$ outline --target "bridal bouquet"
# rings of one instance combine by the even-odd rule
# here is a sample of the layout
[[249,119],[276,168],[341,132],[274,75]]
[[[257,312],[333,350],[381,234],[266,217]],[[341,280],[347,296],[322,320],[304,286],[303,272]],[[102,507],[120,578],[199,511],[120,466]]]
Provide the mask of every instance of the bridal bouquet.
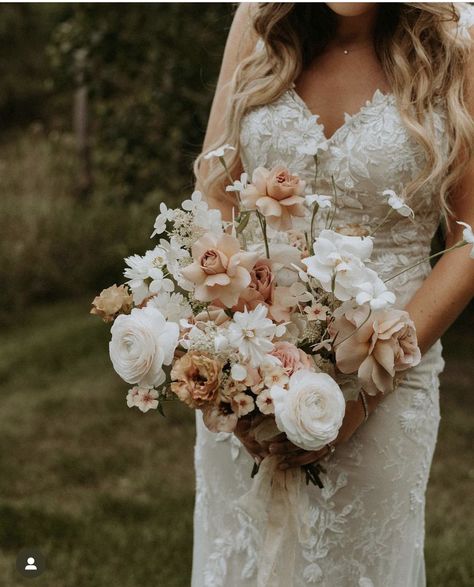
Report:
[[[370,264],[374,243],[372,236],[352,226],[333,228],[338,195],[309,194],[304,181],[281,165],[272,169],[256,168],[249,183],[246,173],[236,182],[229,176],[228,191],[234,192],[240,205],[232,221],[223,221],[218,210],[209,209],[200,192],[196,192],[177,209],[169,209],[163,202],[151,236],[160,238],[157,245],[144,254],[126,257],[125,283],[104,289],[94,300],[91,312],[111,324],[110,357],[115,371],[131,386],[126,403],[145,412],[151,409],[163,410],[163,401],[176,397],[191,408],[202,410],[204,424],[212,431],[233,432],[239,419],[260,413],[265,416],[267,437],[283,432],[296,445],[305,450],[319,450],[337,437],[345,412],[346,401],[356,399],[361,387],[369,394],[392,392],[396,375],[421,361],[415,330],[407,312],[394,308],[395,296]],[[413,212],[393,191],[386,190],[387,212],[413,216]],[[306,480],[319,484],[320,465],[306,466]],[[234,147],[226,145],[207,155],[218,157],[226,170],[225,151]],[[311,222],[306,232],[296,229],[298,218],[309,215]],[[471,228],[466,224],[464,239],[456,247],[473,241]]]

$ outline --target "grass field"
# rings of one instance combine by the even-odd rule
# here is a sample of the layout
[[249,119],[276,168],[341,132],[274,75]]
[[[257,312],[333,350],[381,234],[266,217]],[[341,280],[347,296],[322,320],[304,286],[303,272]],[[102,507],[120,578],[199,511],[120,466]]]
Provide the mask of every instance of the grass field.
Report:
[[[23,317],[23,323],[2,333],[0,344],[0,586],[13,587],[28,585],[44,587],[182,587],[189,585],[191,561],[194,478],[192,466],[194,425],[192,412],[177,404],[169,407],[165,421],[154,412],[145,414],[127,409],[124,398],[127,387],[114,373],[107,356],[108,328],[88,315],[89,299],[35,308]],[[473,422],[470,412],[474,404],[472,350],[465,344],[464,332],[473,333],[465,319],[445,339],[447,369],[443,376],[441,429],[428,492],[426,552],[429,587],[467,587],[474,584],[472,545],[474,541],[472,484],[474,469],[469,467]],[[47,557],[48,571],[35,581],[20,577],[15,569],[16,554],[24,546],[38,546]]]

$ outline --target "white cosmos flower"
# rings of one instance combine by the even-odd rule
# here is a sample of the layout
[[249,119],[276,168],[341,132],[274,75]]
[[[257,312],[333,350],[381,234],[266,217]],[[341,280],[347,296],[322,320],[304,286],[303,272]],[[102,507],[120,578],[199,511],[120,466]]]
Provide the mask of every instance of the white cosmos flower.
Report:
[[369,259],[373,249],[373,240],[369,237],[348,236],[325,229],[315,241],[314,246],[315,254],[302,260],[307,267],[307,273],[318,280],[325,291],[331,292],[334,284],[334,293],[337,299],[344,301],[352,298],[358,293],[357,284],[362,281],[363,272],[365,268],[364,261]]
[[332,204],[332,200],[331,196],[315,194],[305,195],[305,202],[310,206],[316,202],[321,209],[327,208],[331,208]]
[[473,245],[470,252],[470,258],[474,258],[474,234],[471,226],[467,223],[459,221],[456,223],[464,227],[463,234],[463,239],[467,245],[468,244]]
[[405,203],[403,199],[398,196],[393,190],[387,189],[382,192],[382,195],[388,197],[388,205],[390,206],[402,216],[407,217],[414,217],[414,213],[412,209]]
[[284,333],[285,327],[277,326],[267,316],[267,306],[261,305],[249,312],[246,308],[243,312],[236,312],[231,323],[228,328],[228,339],[231,346],[239,351],[244,360],[249,362],[251,366],[258,367],[262,364],[270,362],[277,362],[277,358],[267,355],[273,350],[274,346],[272,340],[275,335],[279,336]]
[[332,377],[325,373],[317,373],[303,369],[296,372],[291,376],[287,390],[277,385],[270,388],[270,395],[273,400],[276,424],[279,430],[286,433],[289,440],[302,449],[310,451],[322,449],[327,443],[334,441],[337,436],[342,423],[345,411],[345,400],[341,389]]
[[174,219],[174,210],[167,207],[165,203],[160,203],[160,214],[156,218],[154,225],[154,230],[150,237],[151,238],[158,234],[162,234],[166,229],[166,223]]
[[162,366],[171,364],[174,352],[178,343],[179,329],[177,324],[166,321],[162,313],[154,307],[146,307],[144,308],[134,308],[129,315],[119,315],[113,324],[111,330],[112,337],[109,346],[109,353],[114,368],[121,378],[128,383],[149,386],[161,385],[165,380],[165,376]]
[[248,174],[244,172],[240,175],[240,180],[235,180],[232,185],[227,185],[226,187],[226,191],[233,192],[240,192],[244,190],[247,186],[248,182]]
[[207,153],[208,154],[204,155],[204,159],[209,159],[213,157],[217,157],[219,158],[224,156],[226,150],[231,150],[235,151],[236,149],[235,147],[230,145],[231,144],[225,144],[220,147]]

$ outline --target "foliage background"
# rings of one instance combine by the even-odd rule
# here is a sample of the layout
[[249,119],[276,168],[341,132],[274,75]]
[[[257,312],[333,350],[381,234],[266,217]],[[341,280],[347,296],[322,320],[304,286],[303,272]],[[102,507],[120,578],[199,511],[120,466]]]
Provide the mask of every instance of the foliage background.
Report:
[[[230,3],[165,4],[2,4],[0,27],[0,267],[0,584],[12,587],[27,585],[14,569],[15,556],[22,547],[37,546],[45,553],[49,571],[35,582],[40,587],[132,587],[151,583],[171,587],[188,585],[191,561],[194,484],[193,459],[193,414],[180,405],[169,407],[167,419],[126,409],[125,388],[111,368],[107,355],[108,328],[88,314],[90,301],[99,289],[121,280],[124,256],[150,248],[149,236],[160,200],[173,204],[188,196],[194,186],[191,165],[202,141],[226,35],[235,6]],[[474,584],[474,571],[471,553],[474,472],[467,459],[473,427],[468,408],[472,407],[472,311],[467,310],[444,338],[447,365],[441,389],[441,429],[428,492],[426,558],[430,587],[462,587]],[[85,101],[87,116],[77,128],[77,99]]]

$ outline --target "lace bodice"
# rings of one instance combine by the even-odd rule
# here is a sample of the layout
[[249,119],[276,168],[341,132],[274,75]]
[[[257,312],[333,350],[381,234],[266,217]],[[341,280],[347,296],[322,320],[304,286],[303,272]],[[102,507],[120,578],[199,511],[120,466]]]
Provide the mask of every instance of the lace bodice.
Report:
[[[405,186],[419,175],[426,162],[424,150],[404,126],[394,94],[377,91],[353,116],[345,112],[343,125],[328,139],[317,114],[313,114],[292,85],[272,103],[252,109],[242,119],[240,137],[241,159],[245,170],[250,175],[257,166],[271,167],[279,163],[283,164],[306,181],[307,193],[333,193],[331,176],[335,179],[338,195],[338,213],[335,226],[351,224],[374,227],[384,218],[388,210],[387,201],[382,192],[386,189],[391,189],[401,196]],[[440,208],[438,201],[440,182],[426,184],[409,202],[415,213],[415,221],[393,213],[382,230],[375,235],[373,263],[384,279],[407,265],[428,256],[432,238],[440,221]],[[403,306],[431,268],[425,263],[391,282],[394,291],[405,286],[404,295],[399,296],[398,305]],[[433,123],[436,138],[447,158],[449,148],[446,131],[446,115],[443,102],[439,101],[434,105]],[[469,26],[474,23],[474,9],[467,4],[461,11],[460,32],[465,35]],[[306,219],[295,224],[302,230],[308,230],[309,214]],[[318,155],[318,178],[315,183],[315,163],[313,153]],[[263,50],[260,40],[255,50]]]

